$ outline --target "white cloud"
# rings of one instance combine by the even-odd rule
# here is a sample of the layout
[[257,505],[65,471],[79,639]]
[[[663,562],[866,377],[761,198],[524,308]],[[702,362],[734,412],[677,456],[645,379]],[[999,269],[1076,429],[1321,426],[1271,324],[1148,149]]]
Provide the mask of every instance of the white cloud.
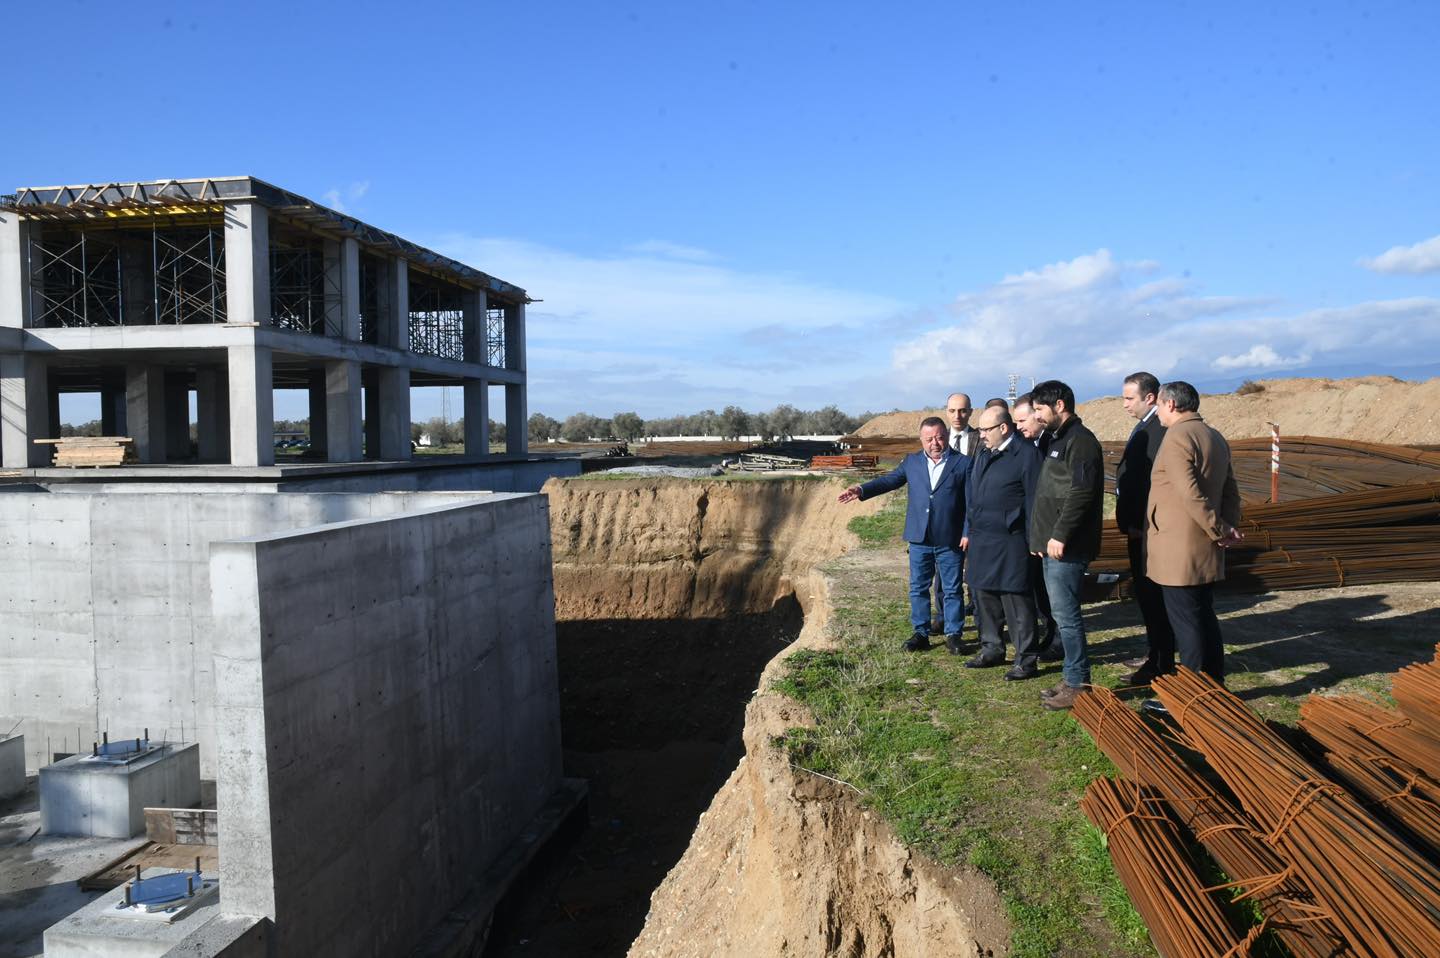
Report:
[[646,255],[654,255],[664,258],[696,262],[709,262],[717,259],[716,255],[707,250],[661,240],[652,239],[626,247],[628,252]]
[[1373,271],[1390,274],[1421,274],[1440,272],[1440,236],[1436,236],[1409,246],[1395,246],[1378,256],[1361,260],[1361,265]]
[[322,199],[325,205],[338,212],[343,213],[350,212],[348,206],[359,202],[367,194],[370,187],[369,180],[350,183],[346,188],[333,188],[322,194]]
[[1103,250],[1008,277],[993,286],[959,296],[951,305],[948,321],[893,346],[892,365],[900,382],[916,385],[915,395],[934,395],[960,381],[980,380],[993,389],[1012,371],[1025,379],[1062,378],[1082,396],[1115,393],[1123,376],[1143,368],[1161,377],[1201,382],[1251,373],[1297,373],[1314,364],[1385,367],[1407,356],[1440,353],[1440,300],[1422,298],[1369,302],[1338,308],[1283,312],[1264,299],[1199,295],[1193,282],[1177,277],[1153,277],[1157,263],[1122,263]]

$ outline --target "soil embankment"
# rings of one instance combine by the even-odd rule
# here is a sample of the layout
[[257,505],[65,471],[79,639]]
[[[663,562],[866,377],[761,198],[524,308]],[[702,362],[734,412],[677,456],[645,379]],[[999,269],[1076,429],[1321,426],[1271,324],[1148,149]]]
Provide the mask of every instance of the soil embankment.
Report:
[[[1235,392],[1202,396],[1200,411],[1205,420],[1230,439],[1269,436],[1269,422],[1279,423],[1283,434],[1320,436],[1395,444],[1440,444],[1440,378],[1414,383],[1385,375],[1342,379],[1296,378],[1257,381],[1260,390],[1241,395]],[[1135,421],[1125,412],[1118,395],[1080,402],[1079,414],[1102,441],[1126,440]],[[875,417],[857,429],[856,435],[867,437],[918,437],[919,422],[927,415],[944,413],[917,411],[891,413]]]
[[809,481],[705,482],[670,480],[566,481],[547,483],[551,507],[563,728],[568,773],[591,780],[590,828],[501,906],[489,955],[624,955],[673,955],[803,955],[962,954],[956,943],[971,938],[960,886],[912,857],[902,844],[835,785],[792,769],[771,738],[808,719],[795,703],[765,691],[761,672],[793,643],[823,643],[827,610],[823,581],[812,568],[854,546],[846,522],[879,504],[839,507],[833,484]]

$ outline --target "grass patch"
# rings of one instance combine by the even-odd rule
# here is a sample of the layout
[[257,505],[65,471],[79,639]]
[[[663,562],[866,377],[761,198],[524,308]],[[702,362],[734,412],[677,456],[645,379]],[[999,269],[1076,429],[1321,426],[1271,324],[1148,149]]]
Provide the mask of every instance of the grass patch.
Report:
[[877,548],[900,543],[904,526],[906,501],[904,496],[891,496],[886,498],[884,505],[880,511],[871,515],[854,517],[846,527],[859,538],[863,548]]
[[[795,764],[851,785],[893,826],[902,840],[946,865],[972,865],[995,880],[1015,928],[1012,953],[1020,957],[1065,954],[1150,955],[1148,934],[1114,873],[1101,837],[1078,810],[1078,797],[1092,777],[1115,771],[1073,719],[1038,707],[1041,682],[1004,683],[996,672],[968,670],[941,649],[920,656],[899,651],[899,639],[908,632],[908,607],[898,575],[892,583],[875,582],[873,570],[865,572],[870,588],[840,590],[834,620],[842,646],[828,651],[802,650],[791,656],[775,688],[807,705],[818,722],[814,729],[793,729],[778,742]],[[1096,901],[1101,903],[1104,920],[1096,922]]]

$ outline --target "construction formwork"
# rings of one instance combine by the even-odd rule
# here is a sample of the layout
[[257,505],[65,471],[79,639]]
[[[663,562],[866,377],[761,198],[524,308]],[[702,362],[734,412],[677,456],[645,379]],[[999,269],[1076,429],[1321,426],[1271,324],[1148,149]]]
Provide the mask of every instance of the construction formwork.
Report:
[[[249,467],[273,464],[273,389],[308,389],[313,444],[327,462],[409,459],[411,386],[461,386],[465,396],[467,453],[488,455],[489,386],[504,386],[508,455],[526,454],[525,307],[530,300],[523,289],[251,176],[22,189],[0,199],[0,455],[6,468],[47,466],[48,447],[33,442],[59,434],[59,395],[99,393],[103,432],[132,437],[140,463],[199,461]],[[189,410],[193,395],[197,422],[192,443]]]

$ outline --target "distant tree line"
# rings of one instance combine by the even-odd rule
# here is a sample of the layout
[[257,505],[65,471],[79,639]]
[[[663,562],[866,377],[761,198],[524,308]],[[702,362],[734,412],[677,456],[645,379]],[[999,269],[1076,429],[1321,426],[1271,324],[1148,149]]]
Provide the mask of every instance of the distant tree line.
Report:
[[686,435],[734,439],[742,436],[757,435],[764,439],[783,439],[798,435],[834,435],[851,433],[875,414],[868,412],[854,418],[832,405],[813,411],[800,410],[788,404],[782,404],[767,412],[748,412],[732,404],[718,412],[709,409],[690,415],[681,415],[645,420],[633,412],[618,413],[608,419],[583,412],[574,413],[562,422],[540,413],[530,415],[527,425],[529,442],[535,443],[556,440],[572,442],[611,438],[631,441],[645,437]]

